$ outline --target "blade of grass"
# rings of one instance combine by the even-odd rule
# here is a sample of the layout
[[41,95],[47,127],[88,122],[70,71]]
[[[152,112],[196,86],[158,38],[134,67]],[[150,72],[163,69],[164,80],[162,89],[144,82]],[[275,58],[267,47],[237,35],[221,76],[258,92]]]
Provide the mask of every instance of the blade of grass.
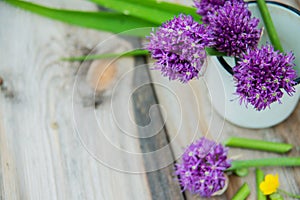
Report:
[[147,55],[149,54],[148,50],[144,50],[139,49],[135,50],[121,53],[111,53],[105,54],[93,55],[81,56],[77,57],[63,58],[60,60],[65,61],[84,61],[97,59],[112,58],[128,57],[133,56],[140,56]]
[[[137,17],[142,19],[147,20],[153,23],[160,24],[168,20],[172,19],[175,15],[177,16],[180,12],[179,13],[176,7],[176,11],[161,9],[158,3],[154,1],[139,1],[141,2],[133,1],[109,0],[89,0],[99,5],[127,15]],[[171,7],[172,7],[172,4],[167,4]]]
[[265,0],[257,0],[257,3],[262,17],[268,34],[269,38],[275,49],[276,50],[280,50],[278,51],[284,52],[284,51],[277,33],[267,6]]
[[130,30],[138,28],[149,27],[149,28],[137,31],[131,31],[123,34],[135,36],[139,36],[143,37],[151,32],[151,27],[159,26],[157,24],[131,16],[127,16],[123,14],[118,13],[98,12],[87,12],[68,10],[50,8],[27,2],[16,0],[5,0],[4,2],[8,3],[12,5],[26,10],[49,18],[54,19],[71,24],[89,28],[115,33],[119,33]]

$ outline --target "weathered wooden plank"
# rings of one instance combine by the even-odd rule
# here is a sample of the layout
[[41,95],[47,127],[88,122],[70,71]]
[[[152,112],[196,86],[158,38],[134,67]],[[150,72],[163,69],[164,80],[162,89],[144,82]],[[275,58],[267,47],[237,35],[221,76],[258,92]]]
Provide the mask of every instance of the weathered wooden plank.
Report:
[[[206,86],[204,79],[193,81],[189,84],[184,85],[174,81],[170,81],[166,78],[162,77],[159,72],[154,71],[150,71],[161,108],[167,113],[165,117],[166,124],[166,128],[170,138],[176,138],[171,145],[176,158],[180,157],[183,148],[193,140],[203,136],[209,137],[221,142],[231,136],[238,136],[275,141],[288,142],[292,144],[296,147],[300,145],[300,141],[298,135],[300,131],[297,125],[300,121],[299,114],[299,104],[292,116],[287,120],[279,125],[272,128],[256,130],[253,130],[237,127],[225,121],[212,109],[209,98],[209,92]],[[299,176],[300,168],[264,168],[265,173],[278,173],[280,177],[281,187],[296,194],[300,194]],[[244,181],[248,182],[251,188],[251,196],[247,199],[255,199],[255,178],[254,171],[251,169],[249,176],[241,178],[234,176],[230,176],[230,184],[227,192],[223,195],[213,199],[230,199]],[[278,155],[269,153],[254,151],[236,149],[230,148],[230,157],[249,159],[254,158],[262,158],[278,156]],[[187,199],[202,199],[187,192],[186,192]],[[287,155],[295,156],[299,155],[299,150],[295,149]],[[285,1],[285,3],[295,6],[298,1]],[[191,1],[185,1],[180,3],[191,5]]]
[[148,71],[148,67],[145,63],[145,58],[140,57],[136,58],[135,69],[133,84],[133,88],[137,88],[136,89],[132,96],[134,106],[136,123],[137,123],[140,134],[140,143],[144,158],[145,169],[148,171],[147,176],[151,192],[152,199],[183,199],[179,186],[174,180],[173,165],[174,158],[169,145],[169,138],[163,126],[163,120],[159,109],[152,109],[157,104],[158,104],[156,95],[150,80]]
[[[3,199],[151,199],[149,181],[146,174],[142,171],[144,167],[143,155],[135,155],[141,153],[139,140],[128,137],[114,124],[110,102],[113,87],[106,88],[101,100],[96,108],[91,103],[94,99],[89,99],[91,89],[86,82],[87,71],[84,71],[84,63],[79,69],[79,63],[65,63],[58,61],[60,57],[83,54],[86,49],[91,49],[99,42],[108,38],[111,34],[76,28],[38,17],[11,7],[1,2],[0,11],[0,41],[1,45],[0,52],[0,74],[3,78],[6,89],[1,91],[0,98],[0,140],[1,170],[2,174],[1,185]],[[116,106],[123,102],[122,97],[132,91],[131,84],[132,79],[128,79],[120,90],[113,92],[115,96],[121,98],[114,99]],[[134,67],[133,59],[124,59],[115,64],[117,68],[116,78]],[[94,9],[95,7],[85,7],[85,3],[81,1],[76,3],[61,1],[49,4],[61,7]],[[74,97],[73,86],[75,80],[80,80],[83,85],[83,92]],[[128,106],[122,106],[118,112],[128,120]],[[120,51],[124,51],[124,41],[118,39],[117,43]],[[169,176],[162,176],[161,180],[170,183]],[[74,120],[79,119],[76,124],[77,132],[73,129]],[[113,48],[117,46],[108,45],[101,48]],[[159,178],[164,172],[151,177]],[[135,129],[131,129],[133,134],[138,135]],[[78,115],[73,116],[74,109]],[[95,123],[96,118],[101,124]],[[79,73],[82,68],[83,74]],[[121,152],[119,148],[124,148]],[[98,124],[101,128],[100,132]]]
[[[204,81],[195,81],[187,86],[162,79],[160,74],[152,74],[156,90],[154,92],[152,85],[142,84],[151,82],[145,68],[132,68],[144,63],[139,60],[134,64],[132,59],[123,59],[112,64],[117,68],[113,84],[105,87],[106,91],[102,93],[96,93],[96,99],[93,98],[93,93],[85,81],[100,87],[96,80],[87,78],[99,73],[98,68],[91,72],[89,63],[84,63],[78,72],[79,63],[71,64],[57,62],[58,58],[69,55],[80,55],[110,35],[71,27],[22,12],[0,3],[0,22],[1,26],[0,33],[0,74],[4,79],[5,88],[0,91],[0,139],[1,175],[0,188],[3,199],[185,199],[184,195],[180,194],[177,183],[173,179],[173,160],[179,158],[183,148],[196,138],[205,135],[220,141],[232,135],[243,135],[253,138],[261,138],[269,140],[286,141],[299,147],[299,129],[296,125],[299,121],[300,114],[299,107],[287,121],[271,129],[255,130],[242,129],[225,122],[211,109]],[[299,193],[299,168],[267,168],[267,172],[279,172],[282,187],[294,193]],[[252,173],[246,178],[232,177],[230,186],[226,194],[216,199],[229,199],[245,179],[249,182],[254,192],[254,178]],[[250,158],[274,156],[271,154],[234,149],[232,149],[231,154]],[[44,2],[61,7],[95,9],[82,2],[58,2]],[[131,46],[122,40],[117,40],[99,50],[127,50]],[[74,99],[73,86],[76,74],[82,85]],[[159,154],[147,154],[163,147],[167,147]],[[73,116],[79,125],[74,135]],[[200,199],[187,193],[186,193],[186,199]],[[289,155],[299,155],[299,150],[294,149]],[[75,107],[76,115],[72,116],[72,102]],[[96,65],[108,67],[104,61]],[[162,110],[157,109],[157,103],[163,106]],[[165,119],[166,128],[162,125]],[[250,199],[254,198],[253,193]]]

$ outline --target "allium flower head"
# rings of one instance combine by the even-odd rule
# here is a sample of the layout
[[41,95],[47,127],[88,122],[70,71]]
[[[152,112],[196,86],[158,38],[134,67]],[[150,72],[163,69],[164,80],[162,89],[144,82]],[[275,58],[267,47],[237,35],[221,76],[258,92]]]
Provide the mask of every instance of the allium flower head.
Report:
[[224,5],[226,0],[194,0],[194,4],[197,9],[197,14],[201,15],[203,23],[209,24],[208,18],[208,14],[212,12],[213,13],[218,9]]
[[241,59],[233,69],[237,88],[236,92],[240,97],[240,102],[251,103],[258,111],[270,106],[270,104],[277,101],[280,103],[280,99],[283,95],[283,90],[285,90],[290,97],[295,91],[294,84],[295,84],[294,80],[297,76],[296,71],[292,68],[296,65],[292,62],[295,58],[292,53],[284,54],[274,50],[273,46],[269,45],[265,45],[259,49],[250,49],[242,55]]
[[224,147],[220,144],[216,144],[216,143],[203,137],[202,138],[189,146],[185,151],[182,157],[182,162],[176,165],[176,173],[179,177],[179,181],[184,190],[189,190],[194,193],[196,193],[203,197],[210,197],[216,192],[220,190],[225,186],[226,178],[224,172],[227,169],[231,166],[231,162],[227,158],[227,153],[228,149]]
[[194,21],[192,17],[181,14],[173,19],[165,23],[155,32],[151,33],[151,36],[149,37],[150,41],[145,47],[151,52],[152,58],[156,60],[156,69],[160,69],[164,76],[168,76],[171,80],[178,79],[182,82],[187,82],[192,79],[199,76],[199,72],[201,74],[202,67],[204,63],[204,59],[206,58],[206,53],[204,49],[207,43],[207,35],[204,26],[199,24]]
[[[215,13],[216,10],[224,6],[225,2],[229,0],[194,0],[194,4],[197,9],[197,14],[201,15],[203,23],[207,24],[209,23],[208,16],[211,13]],[[243,2],[243,0],[230,0],[235,3]]]
[[257,28],[258,22],[259,24],[259,19],[255,18],[251,18],[251,13],[248,9],[246,3],[242,2],[236,2],[226,1],[223,7],[208,15],[209,24],[208,28],[209,28],[210,37],[213,38],[212,43],[218,51],[227,53],[228,56],[239,56],[243,52],[250,48],[255,48],[257,45],[261,34],[261,30]]

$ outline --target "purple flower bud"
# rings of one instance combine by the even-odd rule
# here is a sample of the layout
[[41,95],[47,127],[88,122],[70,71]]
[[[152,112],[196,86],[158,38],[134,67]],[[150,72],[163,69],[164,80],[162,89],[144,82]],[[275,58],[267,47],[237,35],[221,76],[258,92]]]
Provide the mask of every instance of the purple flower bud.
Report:
[[192,17],[181,14],[173,19],[168,21],[158,28],[156,32],[151,33],[151,36],[149,37],[150,41],[145,48],[151,52],[152,58],[156,60],[155,69],[161,70],[163,76],[168,76],[172,80],[177,79],[184,83],[202,74],[202,67],[205,61],[206,53],[204,48],[206,45],[208,40],[204,25],[201,25],[194,21]]
[[176,165],[176,175],[178,176],[180,185],[183,187],[183,190],[188,190],[194,193],[198,194],[203,197],[210,197],[214,193],[220,190],[225,186],[226,178],[223,172],[231,166],[231,161],[227,159],[227,151],[229,150],[220,144],[216,144],[215,142],[202,137],[201,139],[193,143],[188,147],[186,149],[182,157],[181,163]]
[[261,30],[257,28],[258,22],[259,24],[259,19],[255,18],[251,18],[251,13],[248,9],[246,3],[242,2],[238,3],[236,2],[226,1],[223,7],[221,7],[208,15],[209,24],[208,29],[209,29],[208,33],[212,39],[211,43],[218,51],[227,53],[228,56],[239,56],[243,52],[250,48],[255,48],[257,45],[261,34]]
[[237,66],[233,68],[236,85],[237,88],[236,93],[240,98],[240,103],[251,104],[258,110],[262,110],[270,106],[270,104],[277,101],[280,103],[280,99],[283,95],[283,91],[285,91],[291,96],[295,91],[294,84],[295,84],[294,80],[297,76],[296,71],[292,68],[296,65],[292,62],[295,58],[292,53],[284,54],[274,50],[273,46],[269,45],[261,46],[261,49],[248,49],[247,53],[242,54]]

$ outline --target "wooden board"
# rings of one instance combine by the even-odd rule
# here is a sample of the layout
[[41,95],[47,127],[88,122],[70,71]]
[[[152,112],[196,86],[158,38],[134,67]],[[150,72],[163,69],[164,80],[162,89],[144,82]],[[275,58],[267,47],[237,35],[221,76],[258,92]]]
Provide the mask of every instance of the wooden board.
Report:
[[[142,77],[149,77],[146,69],[128,75],[119,88],[113,91],[113,84],[106,87],[104,92],[96,93],[95,99],[92,77],[100,68],[107,67],[107,63],[97,63],[94,71],[90,71],[90,63],[68,63],[60,61],[60,57],[65,57],[85,54],[100,43],[100,52],[111,51],[124,51],[132,45],[126,38],[114,38],[115,46],[111,43],[107,46],[101,43],[113,35],[90,30],[77,28],[53,21],[16,9],[1,2],[0,11],[0,41],[1,45],[0,54],[1,62],[0,75],[3,79],[3,83],[0,98],[0,133],[1,179],[0,186],[2,199],[129,199],[183,199],[178,185],[173,179],[172,165],[163,166],[158,161],[159,156],[147,157],[145,153],[155,151],[167,142],[165,133],[162,129],[160,136],[156,138],[146,138],[142,141],[137,138],[127,136],[124,130],[129,126],[119,128],[113,118],[115,114],[125,120],[130,119],[129,113],[135,113],[140,120],[149,115],[141,110],[149,104],[155,104],[155,100],[151,86],[135,94],[146,95],[153,98],[148,101],[134,100],[134,106],[124,106],[128,100],[124,98],[132,93]],[[136,64],[133,58],[119,60],[113,64],[117,72],[111,77],[114,83],[126,73],[132,71]],[[80,9],[84,7],[89,10],[97,8],[95,6],[81,1],[56,1],[45,5]],[[144,133],[134,126],[130,134],[137,136]],[[170,149],[165,149],[165,157],[173,161]],[[122,105],[114,114],[111,109],[111,100],[115,106]],[[154,119],[155,123],[159,125],[161,119]],[[154,116],[160,116],[157,109]]]
[[[171,144],[176,158],[180,157],[183,148],[187,146],[192,140],[204,136],[221,142],[231,136],[236,136],[267,140],[268,141],[286,142],[292,144],[296,147],[287,155],[292,156],[299,156],[299,152],[300,138],[299,140],[300,129],[298,125],[300,122],[299,115],[300,104],[296,109],[292,115],[284,122],[272,128],[257,130],[244,129],[231,124],[227,122],[214,111],[209,99],[209,92],[206,85],[205,79],[201,79],[196,81],[191,81],[190,84],[182,84],[175,81],[170,81],[166,78],[162,77],[158,71],[151,71],[151,75],[154,81],[158,99],[162,108],[168,113],[166,119],[166,125],[170,138],[174,138],[174,143]],[[300,194],[300,181],[299,176],[300,172],[300,168],[264,168],[265,173],[278,173],[280,177],[281,187],[286,189],[292,193],[296,194]],[[246,181],[250,186],[251,190],[251,194],[248,199],[256,199],[256,189],[254,168],[247,177],[240,178],[235,176],[230,176],[230,184],[228,189],[225,194],[213,199],[230,199],[242,184]],[[229,154],[235,158],[246,158],[248,159],[274,157],[279,157],[279,155],[263,152],[235,149],[231,148]],[[284,1],[284,3],[298,8],[299,1]],[[187,192],[186,192],[187,199],[202,199]],[[186,1],[181,2],[191,6],[191,2]],[[164,86],[162,90],[161,84]]]
[[[71,63],[59,61],[61,57],[81,55],[91,52],[120,52],[139,47],[142,43],[136,39],[111,35],[107,33],[78,28],[43,18],[17,9],[0,2],[0,76],[3,80],[0,95],[0,199],[75,199],[128,200],[153,199],[158,200],[191,199],[202,199],[187,192],[181,194],[174,172],[174,164],[179,159],[185,147],[193,141],[203,135],[221,142],[229,136],[241,136],[276,141],[288,142],[296,146],[300,146],[299,129],[297,125],[300,121],[300,105],[288,120],[273,128],[258,130],[251,130],[239,128],[225,121],[216,114],[209,102],[205,81],[201,80],[185,85],[175,82],[170,82],[155,71],[149,71],[145,58],[130,58],[115,60],[103,60],[96,62]],[[282,188],[294,193],[300,193],[300,168],[266,168],[264,172],[279,173]],[[229,188],[225,195],[211,199],[230,199],[240,185],[246,180],[250,185],[252,193],[249,199],[255,199],[254,175],[252,170],[249,176],[242,178],[232,176]],[[53,7],[92,10],[98,9],[92,4],[84,1],[47,1],[37,0],[36,2]],[[251,158],[261,158],[279,155],[235,149],[230,149],[230,155]],[[295,148],[289,155],[299,156],[299,148]],[[183,0],[175,2],[192,5],[192,1]],[[288,1],[287,3],[296,6],[299,1]]]

